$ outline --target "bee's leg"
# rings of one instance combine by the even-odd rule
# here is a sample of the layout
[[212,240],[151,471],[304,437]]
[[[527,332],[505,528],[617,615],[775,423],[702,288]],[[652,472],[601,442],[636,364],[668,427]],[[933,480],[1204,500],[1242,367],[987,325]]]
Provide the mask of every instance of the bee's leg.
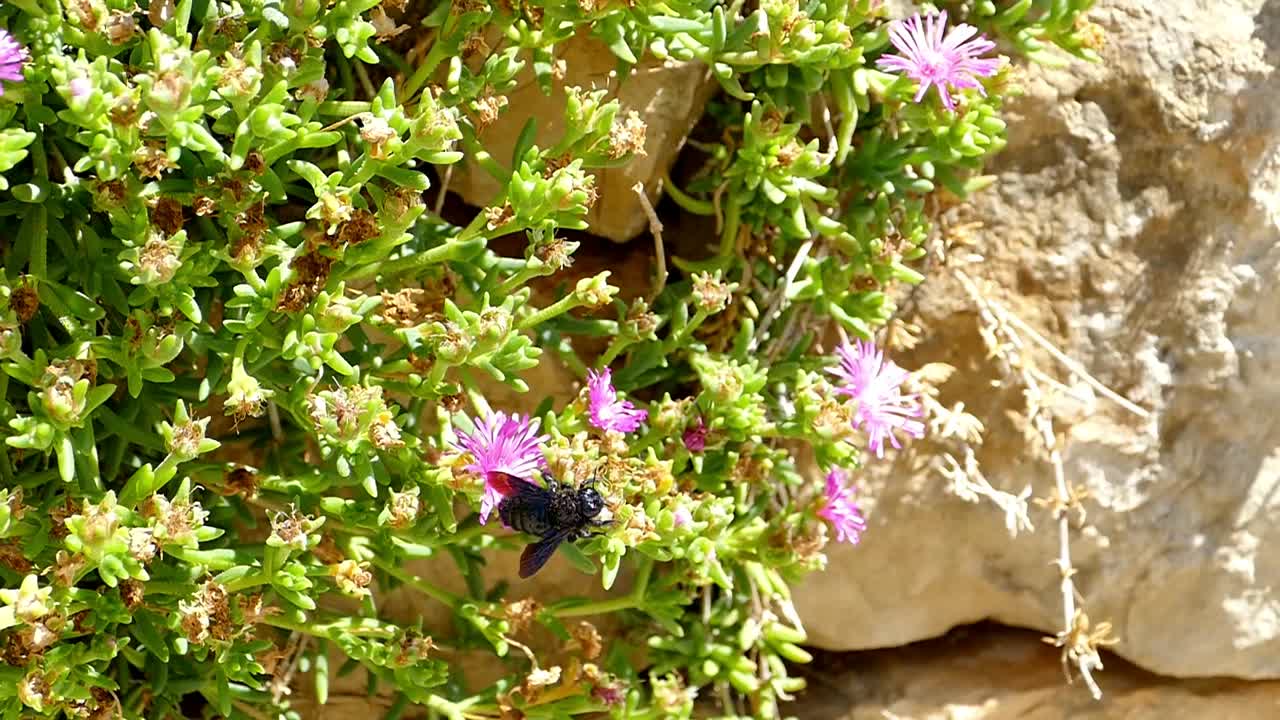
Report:
[[549,472],[543,470],[542,476],[547,489],[553,492],[558,491],[559,484]]

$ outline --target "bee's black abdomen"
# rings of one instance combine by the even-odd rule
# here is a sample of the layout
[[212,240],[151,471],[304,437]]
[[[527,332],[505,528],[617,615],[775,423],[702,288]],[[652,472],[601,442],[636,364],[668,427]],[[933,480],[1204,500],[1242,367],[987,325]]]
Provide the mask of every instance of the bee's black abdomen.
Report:
[[600,525],[593,521],[604,506],[597,492],[590,488],[571,488],[560,484],[548,477],[547,488],[514,476],[505,476],[509,488],[501,490],[507,495],[498,503],[498,513],[505,524],[513,529],[536,537],[540,540],[527,546],[521,557],[520,577],[529,577],[541,568],[561,543],[567,540],[571,542],[585,536],[588,528]]

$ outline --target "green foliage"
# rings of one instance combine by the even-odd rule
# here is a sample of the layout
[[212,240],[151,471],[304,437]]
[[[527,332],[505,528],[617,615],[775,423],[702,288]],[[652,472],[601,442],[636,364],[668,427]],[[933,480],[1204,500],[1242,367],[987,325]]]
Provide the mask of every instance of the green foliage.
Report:
[[[13,0],[0,7],[0,25],[31,51],[22,82],[5,82],[0,102],[0,434],[8,451],[0,456],[0,717],[290,717],[286,665],[310,668],[321,703],[333,677],[358,669],[397,697],[392,716],[413,707],[443,718],[689,717],[696,696],[721,699],[720,713],[769,718],[804,684],[788,668],[809,659],[788,587],[825,563],[822,487],[797,469],[796,447],[807,444],[824,467],[858,467],[865,447],[812,348],[828,323],[864,339],[893,314],[892,285],[918,282],[931,198],[965,195],[992,182],[980,169],[1005,143],[1000,107],[1010,88],[1007,66],[950,111],[874,61],[891,48],[880,1],[439,2],[402,9],[387,0],[150,0]],[[526,67],[544,92],[559,84],[558,49],[584,31],[612,50],[620,77],[646,57],[705,62],[721,87],[688,151],[692,170],[666,183],[681,212],[715,217],[717,234],[691,257],[676,257],[659,293],[624,302],[607,272],[577,276],[568,270],[597,193],[593,171],[627,163],[643,146],[643,122],[604,91],[567,88],[563,137],[540,149],[528,124],[511,159],[490,156],[478,138]],[[533,393],[552,471],[569,482],[598,475],[614,521],[602,536],[562,550],[578,568],[597,575],[609,598],[521,605],[522,589],[483,574],[495,551],[527,540],[475,517],[485,482],[468,471],[457,437],[497,407],[494,387]],[[1091,59],[1097,31],[1080,19],[1093,0],[942,3],[1023,54],[1048,60],[1051,45]],[[592,426],[586,395],[559,407],[528,373],[554,358],[584,381],[589,368],[614,367],[614,384],[650,416],[629,436]],[[499,184],[487,207],[459,226],[426,207],[444,172],[466,157]],[[399,624],[382,615],[378,591],[404,585],[450,613],[453,628]],[[434,649],[487,652],[508,674],[492,689],[472,688]],[[520,651],[530,622],[545,627],[578,657],[552,669]],[[637,657],[621,639],[596,640],[574,618],[617,613],[645,650]],[[467,588],[457,593],[411,569],[423,558],[454,563]],[[500,256],[491,240],[521,232],[529,241],[523,256]],[[559,285],[553,302],[533,293],[538,277]]]

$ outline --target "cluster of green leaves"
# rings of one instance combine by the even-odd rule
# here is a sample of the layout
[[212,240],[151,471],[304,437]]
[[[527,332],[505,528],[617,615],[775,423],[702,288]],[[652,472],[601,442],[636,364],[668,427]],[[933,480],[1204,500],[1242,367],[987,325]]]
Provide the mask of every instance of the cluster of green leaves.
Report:
[[[887,18],[877,0],[744,1],[429,3],[422,13],[385,0],[150,0],[11,0],[0,7],[0,24],[31,51],[22,83],[5,83],[0,116],[0,418],[0,717],[145,717],[297,715],[274,684],[291,663],[310,670],[322,703],[332,677],[358,669],[395,695],[394,716],[415,705],[438,717],[689,717],[696,694],[722,699],[720,712],[770,718],[803,684],[787,665],[808,660],[788,587],[823,563],[820,486],[797,470],[795,443],[809,444],[823,466],[857,467],[862,449],[809,348],[826,321],[865,338],[894,311],[886,287],[921,279],[911,265],[928,230],[925,199],[944,190],[961,196],[988,183],[981,164],[1003,145],[1002,74],[950,114],[931,97],[915,105],[913,82],[873,67],[887,47]],[[586,28],[616,55],[620,77],[646,56],[706,62],[724,91],[708,111],[711,142],[691,141],[702,168],[666,184],[682,211],[716,217],[720,235],[699,258],[678,258],[659,295],[624,303],[606,272],[582,278],[566,270],[578,245],[558,233],[586,229],[596,170],[626,163],[639,148],[634,120],[604,91],[569,89],[562,138],[540,149],[529,122],[509,159],[487,153],[480,135],[526,68],[545,92],[559,82],[557,50]],[[640,431],[622,438],[591,427],[584,400],[536,406],[552,470],[565,481],[599,476],[615,521],[608,533],[563,552],[613,594],[608,599],[519,606],[520,591],[483,573],[495,550],[519,547],[523,538],[475,519],[483,481],[464,472],[456,437],[492,411],[486,388],[531,389],[524,376],[550,355],[582,379],[588,368],[614,366],[616,385],[651,413]],[[1055,45],[1088,57],[1091,34],[1077,20],[1092,0],[949,3],[1027,54]],[[556,675],[513,652],[530,620],[570,644],[573,618],[616,613],[646,639],[643,659],[612,642]],[[501,189],[464,227],[425,207],[434,176],[467,157]],[[382,617],[375,590],[402,585],[452,614],[453,627],[424,627]],[[483,692],[432,651],[439,647],[502,657],[510,674]],[[457,593],[410,569],[432,557],[456,565],[467,590]],[[523,258],[497,255],[490,241],[520,232],[529,239]],[[548,275],[561,292],[541,305],[531,283]],[[388,11],[412,27],[402,37]],[[625,569],[630,590],[612,589]],[[603,338],[602,355],[581,355]]]

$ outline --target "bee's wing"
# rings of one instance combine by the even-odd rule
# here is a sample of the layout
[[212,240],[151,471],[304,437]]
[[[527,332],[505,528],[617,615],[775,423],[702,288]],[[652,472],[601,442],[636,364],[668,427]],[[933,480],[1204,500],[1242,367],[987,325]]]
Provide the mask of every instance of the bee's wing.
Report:
[[538,571],[551,557],[559,545],[571,534],[571,530],[562,530],[554,534],[546,537],[538,542],[527,545],[523,551],[520,558],[519,577],[523,579],[530,577]]
[[519,495],[528,495],[539,496],[549,493],[546,489],[523,478],[501,471],[489,471],[488,476],[489,485],[495,489],[502,495],[506,497],[511,497]]

